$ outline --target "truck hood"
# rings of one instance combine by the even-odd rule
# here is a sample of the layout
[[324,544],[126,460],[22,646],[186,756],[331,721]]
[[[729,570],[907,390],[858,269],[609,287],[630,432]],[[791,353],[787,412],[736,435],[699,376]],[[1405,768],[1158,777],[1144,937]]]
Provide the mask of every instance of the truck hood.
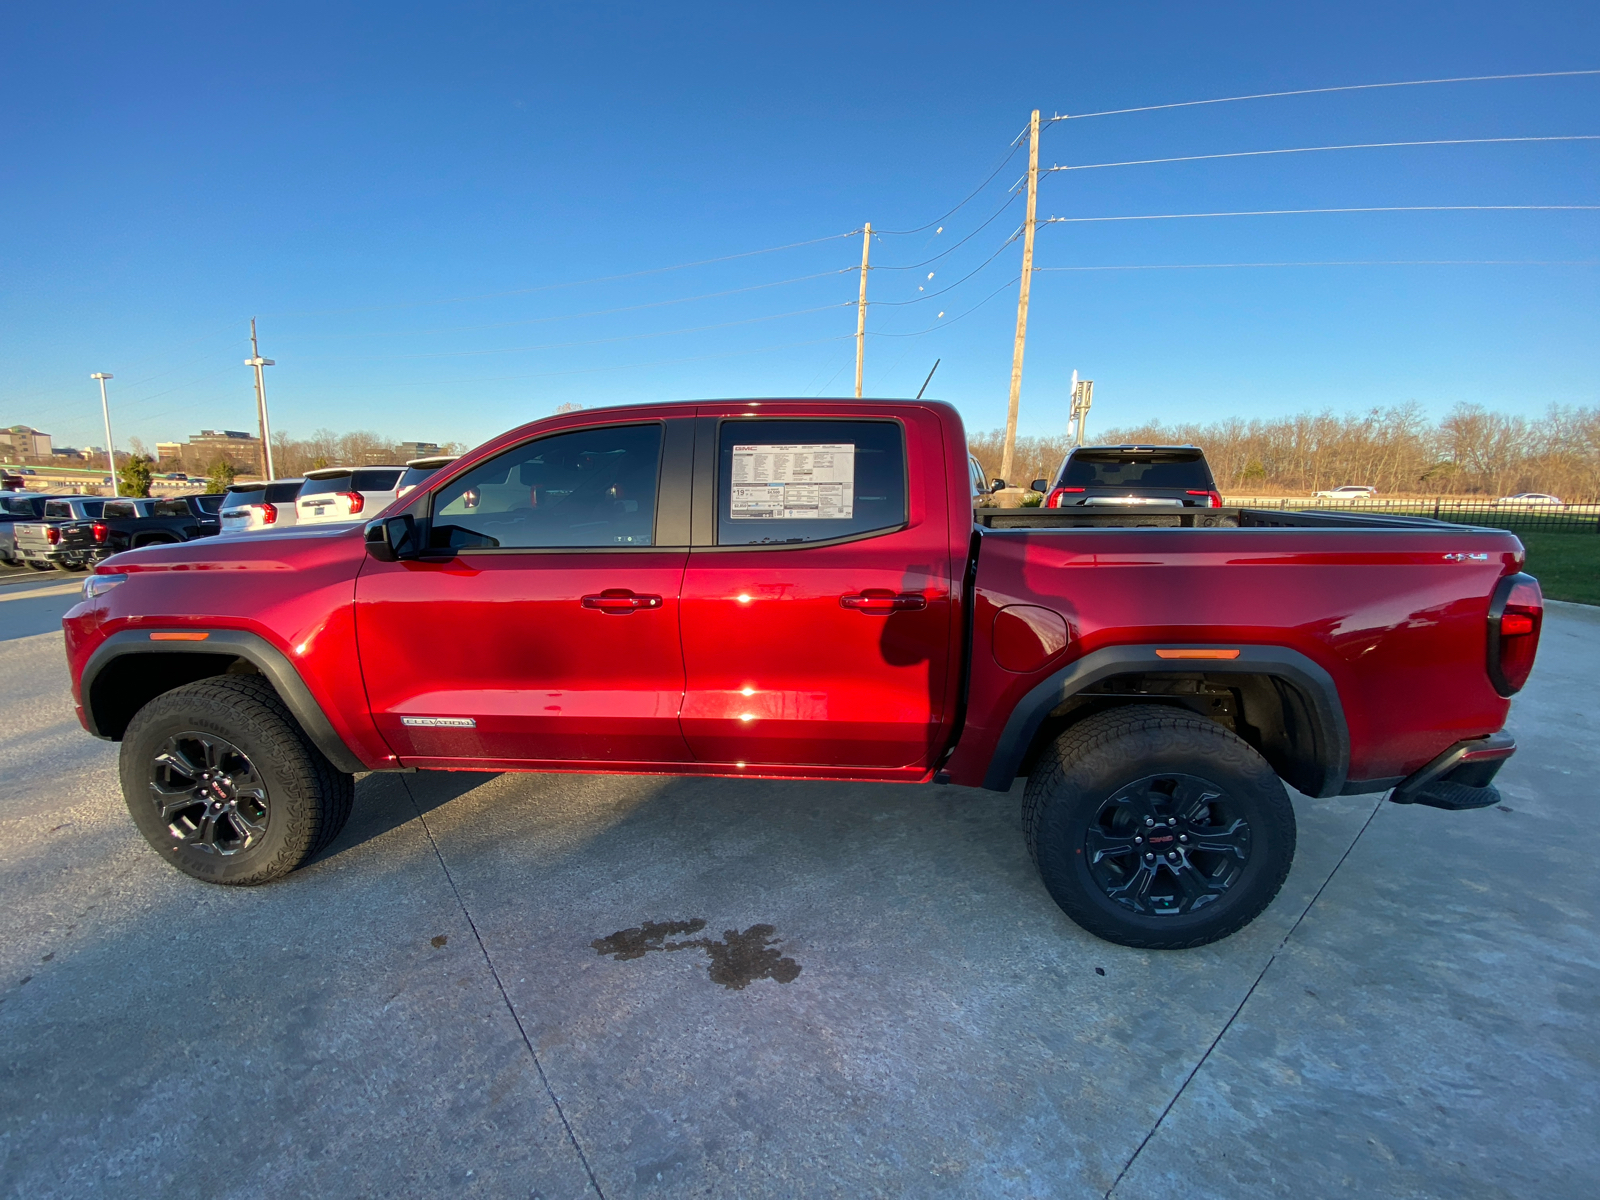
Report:
[[211,536],[180,543],[164,543],[121,552],[104,559],[97,567],[97,573],[127,573],[172,570],[219,570],[293,566],[294,562],[310,558],[321,562],[348,552],[353,558],[365,555],[363,525],[341,524],[333,525],[292,526],[281,530],[226,537]]

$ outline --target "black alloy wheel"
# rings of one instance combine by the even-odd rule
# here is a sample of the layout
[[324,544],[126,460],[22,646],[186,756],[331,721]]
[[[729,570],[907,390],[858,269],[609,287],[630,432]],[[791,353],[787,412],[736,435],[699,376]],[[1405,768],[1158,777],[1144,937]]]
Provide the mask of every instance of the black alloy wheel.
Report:
[[186,730],[169,737],[151,759],[149,790],[162,822],[175,841],[206,853],[228,857],[259,844],[267,832],[271,806],[266,785],[242,750],[219,735]]
[[1085,832],[1084,855],[1091,876],[1109,899],[1132,912],[1144,914],[1192,914],[1223,897],[1244,871],[1250,858],[1251,832],[1248,821],[1234,814],[1225,788],[1195,775],[1174,773],[1144,777],[1122,788],[1104,802]]
[[1044,749],[1030,774],[1024,794],[1023,825],[1027,843],[1050,895],[1071,919],[1092,934],[1115,943],[1145,949],[1177,949],[1204,945],[1234,933],[1260,914],[1280,890],[1292,862],[1296,837],[1294,813],[1282,782],[1258,752],[1232,731],[1182,707],[1137,703],[1106,709],[1078,721]]
[[120,770],[123,795],[131,817],[146,841],[176,869],[205,882],[252,886],[280,878],[308,861],[331,843],[347,821],[353,801],[353,777],[337,770],[307,736],[269,682],[259,675],[227,674],[181,686],[154,698],[136,713],[122,739]]

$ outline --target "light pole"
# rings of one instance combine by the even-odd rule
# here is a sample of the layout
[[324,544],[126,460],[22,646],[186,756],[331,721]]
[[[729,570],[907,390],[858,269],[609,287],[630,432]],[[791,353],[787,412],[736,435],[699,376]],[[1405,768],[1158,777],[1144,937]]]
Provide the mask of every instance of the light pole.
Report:
[[97,372],[91,374],[90,378],[99,382],[101,396],[106,438],[106,449],[114,496],[120,496],[114,454],[114,448],[106,389],[106,380],[113,378],[111,373]]
[[256,335],[256,322],[252,317],[251,328],[252,358],[243,361],[254,368],[256,393],[258,405],[258,418],[263,450],[263,463],[266,479],[271,481],[275,476],[272,458],[270,426],[264,387],[263,367],[275,365],[274,360],[260,357]]

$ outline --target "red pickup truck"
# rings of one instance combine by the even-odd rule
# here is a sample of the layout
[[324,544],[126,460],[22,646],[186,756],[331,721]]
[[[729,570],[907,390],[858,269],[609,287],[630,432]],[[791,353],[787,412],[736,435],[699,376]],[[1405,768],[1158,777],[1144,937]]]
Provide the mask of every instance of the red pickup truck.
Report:
[[1543,599],[1511,534],[1409,517],[1224,510],[974,509],[964,428],[953,408],[934,402],[765,400],[650,405],[566,414],[515,429],[452,463],[365,525],[304,528],[134,550],[99,563],[63,624],[79,716],[89,733],[121,742],[121,786],[137,828],[172,865],[204,881],[252,885],[282,876],[328,845],[348,818],[356,772],[427,770],[574,771],[949,783],[1007,791],[1023,775],[1025,837],[1053,899],[1086,930],[1129,946],[1188,947],[1224,937],[1253,919],[1279,891],[1294,853],[1295,819],[1284,783],[1312,797],[1393,790],[1392,800],[1455,809],[1494,804],[1493,775],[1515,747],[1501,726],[1538,646]]

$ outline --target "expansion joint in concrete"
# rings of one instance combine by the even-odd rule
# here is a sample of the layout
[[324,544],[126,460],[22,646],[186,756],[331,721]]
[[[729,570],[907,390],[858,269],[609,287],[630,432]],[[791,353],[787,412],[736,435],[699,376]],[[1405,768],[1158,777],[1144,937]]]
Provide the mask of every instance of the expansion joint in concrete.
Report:
[[512,1002],[481,934],[460,891],[405,777],[399,776],[399,780],[417,814],[418,819],[461,911],[473,935],[500,996],[524,1043],[539,1079],[556,1113],[596,1195],[604,1200],[604,1194],[543,1067],[526,1029]]
[[1345,851],[1280,941],[1236,1007],[1178,1088],[1105,1194],[1105,1200],[1109,1200],[1144,1150],[1244,1009],[1271,967],[1368,829],[1388,798],[1386,791],[1380,798]]

